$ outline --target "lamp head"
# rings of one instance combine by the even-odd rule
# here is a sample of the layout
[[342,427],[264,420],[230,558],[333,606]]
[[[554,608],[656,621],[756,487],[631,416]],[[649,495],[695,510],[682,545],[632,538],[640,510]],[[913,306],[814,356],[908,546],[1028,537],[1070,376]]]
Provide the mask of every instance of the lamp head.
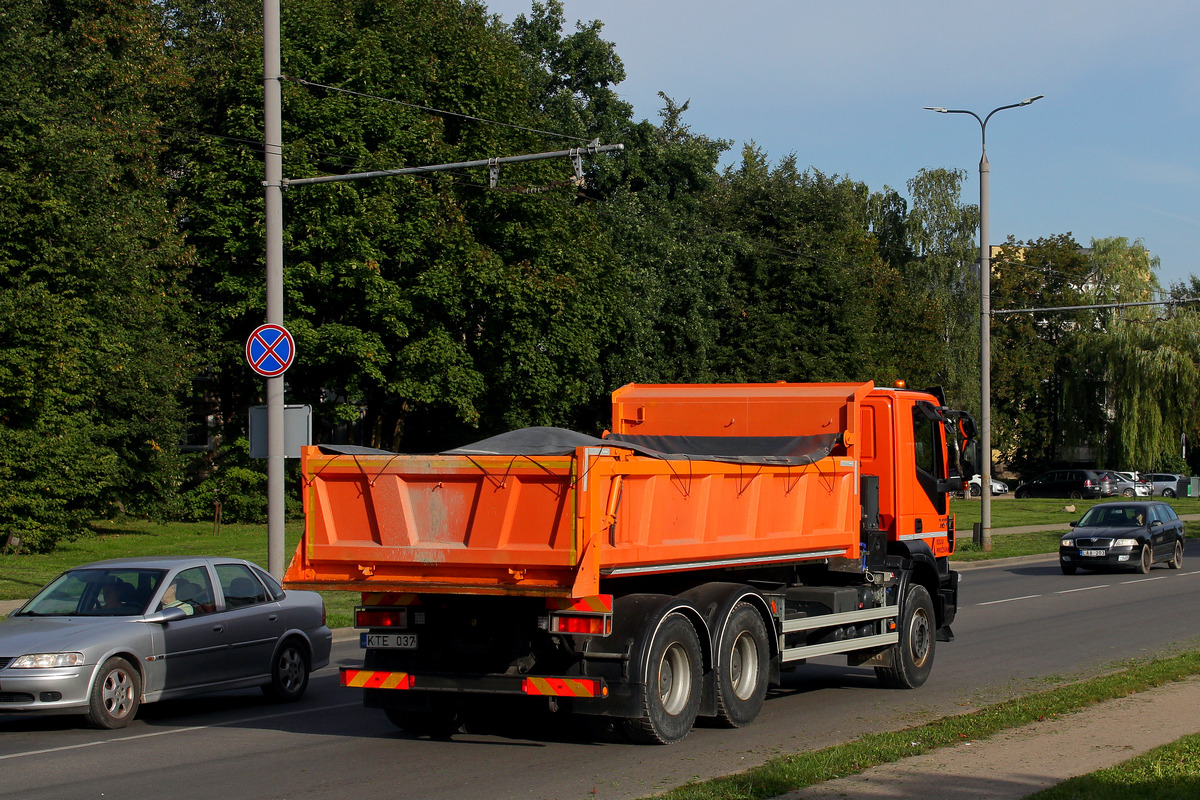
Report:
[[925,107],[924,106],[925,110],[930,110],[941,113],[948,113],[947,109],[943,107]]
[[1023,106],[1028,105],[1032,103],[1037,100],[1042,99],[1045,95],[1038,95],[1022,100],[1019,105]]

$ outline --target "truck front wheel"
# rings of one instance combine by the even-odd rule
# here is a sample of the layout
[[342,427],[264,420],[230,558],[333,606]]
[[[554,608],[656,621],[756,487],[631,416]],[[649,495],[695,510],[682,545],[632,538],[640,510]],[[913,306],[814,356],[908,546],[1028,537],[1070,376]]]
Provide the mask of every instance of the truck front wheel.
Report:
[[644,712],[641,717],[623,720],[622,730],[631,741],[652,744],[670,744],[682,740],[692,728],[698,713],[701,696],[702,658],[699,640],[694,627],[684,616],[673,612],[666,617],[655,633],[649,654]]
[[915,583],[910,583],[902,604],[899,622],[899,640],[893,647],[892,666],[876,668],[877,677],[886,687],[911,689],[919,687],[925,683],[931,671],[934,657],[936,624],[932,601],[925,587]]
[[750,723],[758,716],[764,702],[768,685],[769,647],[765,625],[759,612],[750,604],[740,603],[733,608],[722,631],[717,668],[717,719],[726,727],[741,727]]

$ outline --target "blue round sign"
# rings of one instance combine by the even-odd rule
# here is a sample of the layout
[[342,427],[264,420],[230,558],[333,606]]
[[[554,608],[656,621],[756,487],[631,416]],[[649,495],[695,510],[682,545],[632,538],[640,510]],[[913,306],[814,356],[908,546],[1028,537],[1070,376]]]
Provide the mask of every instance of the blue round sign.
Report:
[[274,377],[282,374],[293,362],[295,355],[295,345],[291,334],[281,325],[269,323],[260,326],[252,332],[246,343],[246,357],[249,364],[254,371],[265,377]]

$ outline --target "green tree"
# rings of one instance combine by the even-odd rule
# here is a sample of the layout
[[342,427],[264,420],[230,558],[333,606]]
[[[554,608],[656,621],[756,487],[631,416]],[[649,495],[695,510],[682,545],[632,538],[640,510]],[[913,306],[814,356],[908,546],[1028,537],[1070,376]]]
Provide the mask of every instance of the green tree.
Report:
[[[1200,316],[1188,308],[1174,309],[1155,306],[1133,306],[1092,311],[1081,331],[1067,385],[1073,408],[1080,409],[1083,422],[1098,446],[1104,464],[1162,470],[1180,451],[1180,435],[1194,436],[1200,424],[1200,411],[1193,399],[1200,394]],[[1141,242],[1117,237],[1094,240],[1088,258],[1090,278],[1082,297],[1087,304],[1133,303],[1160,300],[1163,294],[1154,271],[1158,265]]]
[[[1078,424],[1078,416],[1064,385],[1077,368],[1074,349],[1087,320],[1086,311],[1069,312],[1044,312],[996,315],[992,325],[993,444],[1003,461],[1022,474],[1039,471],[1058,462],[1077,460],[1082,456],[1077,448],[1092,444],[1086,429]],[[1013,310],[1081,305],[1090,270],[1087,257],[1069,233],[1022,244],[1011,238],[993,257],[992,293],[994,310]]]
[[924,311],[924,319],[936,325],[935,339],[929,343],[939,351],[939,367],[930,380],[943,386],[956,406],[979,413],[980,374],[978,250],[975,237],[979,222],[978,207],[961,203],[962,182],[967,177],[964,170],[939,168],[922,170],[906,184],[913,201],[904,223],[908,234],[908,249],[915,257],[902,266],[902,274]]
[[0,451],[0,528],[22,532],[27,545],[48,550],[59,538],[79,533],[89,518],[118,509],[147,513],[178,484],[177,447],[183,430],[177,396],[190,371],[181,283],[189,262],[168,201],[166,182],[156,167],[161,148],[156,109],[166,95],[182,90],[185,81],[177,64],[165,54],[156,6],[148,1],[17,0],[0,12],[0,60],[10,83],[9,100],[0,105],[0,255]]

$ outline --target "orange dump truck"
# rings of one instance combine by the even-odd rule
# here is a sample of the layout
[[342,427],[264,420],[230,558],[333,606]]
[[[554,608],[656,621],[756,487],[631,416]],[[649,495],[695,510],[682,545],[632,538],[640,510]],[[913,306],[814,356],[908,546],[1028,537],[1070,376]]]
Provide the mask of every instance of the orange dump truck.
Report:
[[947,567],[956,535],[946,493],[963,487],[962,441],[973,434],[973,422],[934,393],[876,388],[872,383],[777,385],[628,385],[613,394],[613,431],[601,439],[550,427],[525,429],[437,455],[407,455],[357,448],[309,447],[302,458],[306,531],[284,579],[289,587],[361,591],[356,617],[364,650],[363,668],[343,668],[342,684],[364,689],[364,701],[410,732],[445,735],[485,696],[534,697],[562,712],[611,716],[634,741],[669,743],[683,739],[700,715],[732,727],[751,723],[780,674],[811,658],[845,653],[850,664],[873,666],[884,685],[916,688],[932,669],[935,640],[948,641],[957,606],[957,574]]

